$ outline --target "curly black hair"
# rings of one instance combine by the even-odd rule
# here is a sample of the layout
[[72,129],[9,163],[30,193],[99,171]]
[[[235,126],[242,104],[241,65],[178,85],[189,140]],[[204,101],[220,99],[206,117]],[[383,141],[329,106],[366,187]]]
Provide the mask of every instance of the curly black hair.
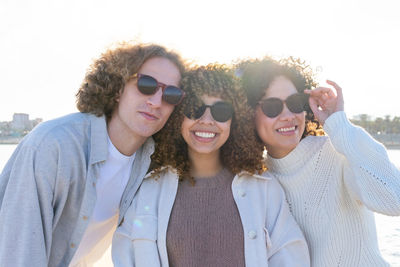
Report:
[[221,148],[220,153],[221,161],[222,165],[234,174],[244,171],[251,173],[260,173],[265,170],[262,161],[262,147],[260,147],[255,133],[254,116],[250,107],[247,103],[245,93],[240,87],[239,81],[234,74],[233,69],[223,65],[215,64],[211,64],[206,66],[194,67],[183,75],[181,86],[186,93],[185,100],[177,107],[176,107],[164,128],[153,136],[156,143],[156,148],[152,158],[152,162],[155,174],[160,173],[165,166],[169,166],[177,170],[181,180],[186,179],[190,179],[193,183],[193,179],[190,175],[190,163],[188,153],[188,146],[181,134],[181,126],[186,112],[192,110],[197,106],[201,105],[201,96],[206,95],[219,97],[232,105],[234,112],[232,119],[229,138]]

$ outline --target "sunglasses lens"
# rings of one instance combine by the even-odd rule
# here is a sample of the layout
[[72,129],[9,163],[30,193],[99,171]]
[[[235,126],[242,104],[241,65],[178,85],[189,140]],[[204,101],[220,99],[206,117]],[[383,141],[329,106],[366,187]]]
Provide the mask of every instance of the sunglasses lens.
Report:
[[215,121],[221,122],[225,122],[232,118],[233,114],[233,108],[229,103],[223,102],[217,102],[211,106],[204,105],[204,104],[198,107],[194,107],[193,109],[188,108],[184,113],[186,117],[197,120],[203,116],[208,106],[209,107],[210,107],[210,111],[212,116]]
[[204,105],[203,105],[195,107],[189,106],[186,107],[186,110],[184,110],[184,114],[187,118],[195,120],[201,118],[204,113],[206,109],[206,106]]
[[283,108],[283,101],[277,98],[270,98],[261,102],[261,108],[264,114],[268,117],[273,118],[277,116],[282,112]]
[[204,105],[201,106],[194,109],[194,114],[193,112],[192,118],[197,119],[201,118],[203,115],[207,107]]
[[219,122],[225,122],[232,118],[233,112],[233,108],[229,103],[223,102],[216,102],[211,108],[211,113],[214,119]]
[[306,99],[305,95],[301,94],[294,94],[287,98],[286,103],[287,106],[290,111],[294,113],[300,113],[304,111],[305,109],[305,99]]
[[175,105],[179,104],[181,101],[183,97],[183,91],[180,89],[174,86],[170,86],[166,87],[163,93],[163,100],[170,104]]
[[141,75],[139,79],[138,78],[137,85],[140,92],[146,95],[151,95],[155,93],[157,89],[157,81],[153,78],[149,76],[145,75]]

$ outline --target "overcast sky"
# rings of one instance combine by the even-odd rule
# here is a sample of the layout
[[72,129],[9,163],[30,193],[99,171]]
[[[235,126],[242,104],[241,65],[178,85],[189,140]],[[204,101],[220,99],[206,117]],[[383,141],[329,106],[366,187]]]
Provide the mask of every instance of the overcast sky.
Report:
[[79,0],[60,1],[56,0],[0,0],[0,121],[11,120],[14,112],[28,113],[32,119],[38,117],[46,120],[77,111],[75,104],[75,95],[88,67],[106,48],[119,41],[134,40],[145,42],[155,42],[176,50],[186,58],[202,64],[212,62],[229,63],[237,58],[260,57],[266,55],[299,57],[307,61],[317,72],[318,79],[323,86],[327,78],[336,81],[344,90],[345,108],[349,116],[365,113],[375,116],[393,115],[400,116],[400,86],[398,81],[400,56],[400,2],[395,0],[341,0],[327,1],[319,0],[243,1],[227,0],[179,1],[173,0],[155,1],[91,0],[87,1]]

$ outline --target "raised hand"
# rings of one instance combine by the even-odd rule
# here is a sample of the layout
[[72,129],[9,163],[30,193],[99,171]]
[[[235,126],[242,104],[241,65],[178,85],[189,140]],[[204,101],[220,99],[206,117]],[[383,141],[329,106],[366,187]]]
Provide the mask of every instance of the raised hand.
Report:
[[336,95],[332,88],[324,87],[319,87],[313,90],[304,90],[304,93],[310,94],[309,103],[310,107],[312,110],[317,120],[323,125],[325,121],[329,116],[335,112],[344,110],[344,101],[341,87],[339,87],[334,81],[327,80],[327,83],[332,86],[336,91]]

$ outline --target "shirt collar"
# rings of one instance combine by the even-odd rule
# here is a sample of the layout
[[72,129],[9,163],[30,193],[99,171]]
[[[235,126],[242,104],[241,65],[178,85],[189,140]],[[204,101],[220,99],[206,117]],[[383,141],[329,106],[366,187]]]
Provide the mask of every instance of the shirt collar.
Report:
[[108,143],[107,139],[108,135],[107,132],[107,128],[105,116],[98,117],[92,114],[90,116],[91,125],[90,132],[91,139],[90,137],[90,159],[88,163],[93,164],[107,160],[108,150]]
[[265,172],[260,175],[258,174],[254,174],[252,175],[247,172],[243,172],[245,171],[242,172],[238,174],[239,178],[241,176],[252,176],[259,179],[266,180],[270,180],[274,177],[268,172]]

